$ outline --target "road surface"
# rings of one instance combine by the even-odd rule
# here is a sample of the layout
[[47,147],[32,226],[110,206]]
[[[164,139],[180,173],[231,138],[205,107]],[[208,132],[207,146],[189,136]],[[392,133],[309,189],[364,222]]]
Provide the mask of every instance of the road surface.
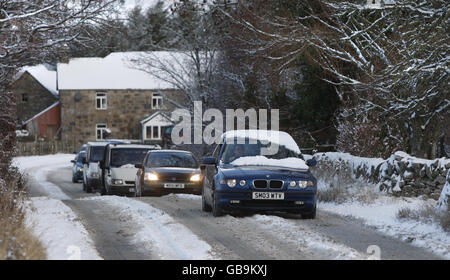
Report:
[[[216,259],[286,260],[351,258],[364,259],[371,257],[367,250],[372,244],[380,247],[380,259],[439,259],[436,255],[405,242],[385,235],[355,219],[341,216],[318,209],[317,218],[313,220],[302,220],[298,215],[280,214],[252,215],[243,216],[227,215],[223,217],[215,218],[209,213],[201,212],[201,197],[189,195],[169,195],[160,197],[124,198],[138,201],[160,210],[188,229],[199,238],[211,246],[211,255]],[[82,191],[82,183],[71,183],[71,168],[64,167],[51,172],[46,176],[46,180],[59,187],[67,197],[63,202],[75,212],[91,237],[100,256],[105,259],[160,259],[160,254],[147,246],[140,246],[133,239],[140,226],[120,215],[114,204],[102,199],[95,199],[100,194],[88,194]],[[32,196],[45,196],[40,183],[32,178],[28,182]],[[35,169],[28,169],[27,172],[32,173]]]

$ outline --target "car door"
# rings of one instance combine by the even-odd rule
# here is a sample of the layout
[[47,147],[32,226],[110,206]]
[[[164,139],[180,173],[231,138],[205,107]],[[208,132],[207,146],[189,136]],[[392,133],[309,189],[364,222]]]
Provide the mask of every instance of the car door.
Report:
[[[212,203],[212,199],[214,187],[214,178],[217,173],[217,165],[206,165],[205,168],[205,178],[204,185],[205,199],[206,197],[208,203],[210,204]],[[217,164],[217,160],[222,146],[221,144],[218,144],[215,149],[212,155],[216,160],[216,164]]]

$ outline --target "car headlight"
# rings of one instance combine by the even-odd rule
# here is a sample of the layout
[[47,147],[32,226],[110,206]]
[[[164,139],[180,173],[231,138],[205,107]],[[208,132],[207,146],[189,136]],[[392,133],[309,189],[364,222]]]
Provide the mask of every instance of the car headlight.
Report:
[[94,178],[99,178],[99,173],[95,172],[93,172],[92,174],[91,172],[91,177]]
[[299,187],[302,188],[310,187],[314,186],[314,183],[311,181],[305,181],[301,180],[303,181],[299,181]]
[[113,179],[112,182],[112,184],[118,185],[122,185],[123,184],[123,180],[119,179]]
[[83,171],[83,168],[82,167],[78,167],[77,170],[79,171]]
[[289,186],[291,187],[295,187],[296,185],[296,181],[290,181]]
[[236,185],[236,179],[230,179],[226,181],[226,182],[229,188],[230,187],[235,187]]
[[244,180],[240,180],[240,183],[239,181],[240,186],[244,186],[246,183],[246,181]]
[[153,173],[145,173],[144,178],[144,180],[149,181],[156,181],[160,179],[158,177],[157,174]]
[[200,174],[195,174],[190,177],[190,181],[194,182],[198,182],[202,179],[201,178]]

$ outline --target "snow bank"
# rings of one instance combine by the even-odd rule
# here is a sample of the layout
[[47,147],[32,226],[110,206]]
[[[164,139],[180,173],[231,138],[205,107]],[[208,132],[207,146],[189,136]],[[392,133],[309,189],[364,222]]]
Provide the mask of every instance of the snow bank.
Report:
[[382,196],[370,204],[363,204],[352,202],[340,204],[330,203],[319,203],[318,208],[341,215],[355,217],[363,220],[366,224],[374,227],[385,234],[409,242],[415,246],[424,248],[432,252],[445,258],[450,259],[450,235],[443,230],[440,226],[434,223],[427,223],[411,220],[398,220],[396,215],[400,209],[405,208],[420,209],[424,203],[429,203],[434,206],[437,202],[433,200],[424,201],[417,198],[403,198]]
[[90,238],[88,233],[77,217],[69,207],[59,200],[45,197],[36,197],[31,199],[26,210],[26,225],[33,230],[34,235],[38,237],[43,244],[47,251],[48,260],[96,260],[101,258],[95,248],[94,243]]
[[253,165],[262,166],[273,166],[290,168],[299,169],[306,169],[310,168],[306,165],[305,161],[299,158],[295,158],[291,157],[292,158],[278,159],[271,159],[264,156],[249,156],[247,157],[241,157],[231,162],[232,165],[239,166]]
[[318,168],[311,170],[319,177],[325,168],[334,170],[338,173],[343,173],[356,180],[376,184],[379,190],[405,196],[416,196],[425,195],[437,200],[445,183],[445,177],[450,167],[450,159],[444,158],[429,160],[413,157],[403,152],[396,152],[392,156],[385,160],[380,158],[368,158],[358,157],[345,153],[318,153],[313,156],[318,162]]
[[101,197],[95,197],[85,198],[85,200],[96,200],[105,202],[110,204],[119,210],[119,215],[139,226],[140,228],[132,239],[136,245],[148,247],[148,250],[159,254],[160,259],[182,259],[187,260],[194,259],[198,260],[213,259],[213,257],[210,253],[211,249],[210,245],[200,239],[183,225],[177,222],[170,216],[164,212],[145,203],[134,200],[128,198],[112,196],[103,196]]

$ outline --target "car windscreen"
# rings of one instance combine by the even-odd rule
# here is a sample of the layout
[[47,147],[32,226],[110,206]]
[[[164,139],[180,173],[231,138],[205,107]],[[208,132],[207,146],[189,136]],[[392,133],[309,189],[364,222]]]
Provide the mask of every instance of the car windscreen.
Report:
[[89,161],[92,162],[98,162],[102,160],[103,160],[104,154],[105,146],[91,146],[90,149]]
[[83,161],[83,157],[85,160],[86,156],[86,153],[79,153],[77,157],[77,161],[78,163],[82,163]]
[[273,151],[273,154],[268,154],[267,152],[272,143],[266,142],[264,143],[258,140],[250,142],[246,138],[245,142],[235,141],[232,143],[227,143],[224,148],[221,157],[221,161],[226,164],[228,164],[239,158],[243,157],[264,156],[268,158],[275,159],[283,159],[292,157],[295,158],[299,158],[304,159],[301,155],[293,151],[286,148],[285,146],[279,145],[278,148]]
[[111,167],[118,167],[129,164],[133,165],[142,163],[142,162],[146,155],[149,150],[150,149],[136,148],[117,148],[115,149],[111,149],[110,164]]
[[197,168],[198,164],[196,160],[191,153],[183,153],[177,152],[179,153],[167,152],[157,152],[155,153],[151,153],[146,162],[146,167],[170,167],[193,168]]

